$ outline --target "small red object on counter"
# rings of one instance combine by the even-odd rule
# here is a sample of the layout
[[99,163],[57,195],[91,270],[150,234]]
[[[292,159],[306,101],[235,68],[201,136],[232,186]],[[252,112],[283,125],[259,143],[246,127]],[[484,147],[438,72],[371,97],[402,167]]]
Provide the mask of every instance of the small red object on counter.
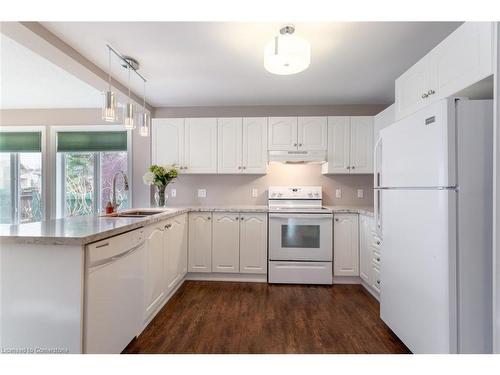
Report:
[[111,202],[108,202],[105,208],[106,215],[107,214],[112,214],[114,211],[113,206]]

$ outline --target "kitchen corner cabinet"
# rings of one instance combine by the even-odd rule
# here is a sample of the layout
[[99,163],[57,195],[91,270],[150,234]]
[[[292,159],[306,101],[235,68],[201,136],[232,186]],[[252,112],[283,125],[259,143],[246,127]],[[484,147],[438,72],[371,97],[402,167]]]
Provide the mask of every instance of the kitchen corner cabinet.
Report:
[[154,118],[152,121],[152,135],[151,139],[152,145],[152,163],[162,165],[176,165],[180,167],[185,166],[184,157],[184,118]]
[[268,150],[283,151],[298,151],[323,150],[327,149],[327,117],[318,117],[310,116],[308,117],[270,117],[268,125]]
[[267,118],[254,117],[256,118],[220,118],[217,120],[218,126],[218,164],[217,172],[220,174],[265,174],[267,171]]
[[213,216],[212,239],[212,272],[233,273],[239,273],[239,251],[240,244],[239,223],[240,217],[238,213],[231,213],[214,213]]
[[373,173],[373,116],[332,116],[328,118],[328,151],[327,162],[322,165],[322,174],[368,174]]
[[189,272],[212,272],[212,214],[209,212],[200,212],[198,213],[189,213],[189,229],[188,252],[188,268]]
[[240,262],[240,273],[244,273],[263,274],[267,273],[267,232],[268,228],[267,219],[267,213],[240,213],[240,257],[239,255]]
[[359,276],[359,241],[358,214],[335,214],[334,217],[334,276]]
[[494,69],[494,22],[465,22],[425,56],[398,78],[395,83],[396,121],[415,112],[437,100],[451,96],[492,74]]
[[147,320],[151,315],[159,306],[165,296],[165,286],[166,282],[165,273],[165,269],[166,255],[164,243],[164,224],[160,222],[147,227],[145,235],[146,251],[146,265],[145,288],[145,310],[146,314],[145,319]]
[[191,118],[187,119],[171,118],[156,118],[152,120],[152,161],[154,164],[169,165],[177,165],[180,173],[217,173],[217,120],[214,118]]
[[187,257],[188,231],[187,214],[183,214],[166,221],[164,236],[165,241],[164,245],[166,250],[165,262],[166,276],[166,286],[167,292],[173,290],[178,283],[183,279],[187,272]]

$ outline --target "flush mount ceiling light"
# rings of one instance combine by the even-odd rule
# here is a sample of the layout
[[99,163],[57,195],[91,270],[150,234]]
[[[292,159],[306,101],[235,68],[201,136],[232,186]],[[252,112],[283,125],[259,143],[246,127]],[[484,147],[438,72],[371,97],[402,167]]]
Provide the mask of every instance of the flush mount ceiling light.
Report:
[[283,75],[289,75],[298,73],[307,69],[310,64],[310,43],[304,39],[294,35],[295,29],[294,25],[286,25],[280,29],[280,35],[275,36],[266,46],[264,52],[264,65],[266,70],[274,74]]

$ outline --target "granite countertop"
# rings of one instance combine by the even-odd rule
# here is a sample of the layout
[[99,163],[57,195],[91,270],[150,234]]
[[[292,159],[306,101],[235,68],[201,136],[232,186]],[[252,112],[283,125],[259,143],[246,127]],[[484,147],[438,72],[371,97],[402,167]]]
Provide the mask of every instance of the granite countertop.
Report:
[[325,206],[326,208],[331,209],[333,213],[356,213],[370,216],[374,216],[374,208],[370,206]]
[[[244,205],[240,206],[235,205],[231,206],[196,206],[165,208],[161,214],[139,218],[113,217],[94,215],[55,219],[39,222],[14,225],[0,224],[0,244],[16,243],[27,244],[81,246],[164,220],[188,212],[268,212],[268,207],[263,205],[254,206]],[[355,213],[373,216],[373,208],[360,206],[324,206],[336,213]],[[133,209],[137,210],[149,210],[147,209]]]
[[[91,243],[173,217],[188,212],[268,212],[267,206],[194,206],[192,207],[183,207],[165,208],[161,214],[139,218],[109,217],[97,215],[55,219],[39,222],[14,225],[0,224],[0,245],[10,243],[77,246]],[[137,208],[132,210],[149,210]]]

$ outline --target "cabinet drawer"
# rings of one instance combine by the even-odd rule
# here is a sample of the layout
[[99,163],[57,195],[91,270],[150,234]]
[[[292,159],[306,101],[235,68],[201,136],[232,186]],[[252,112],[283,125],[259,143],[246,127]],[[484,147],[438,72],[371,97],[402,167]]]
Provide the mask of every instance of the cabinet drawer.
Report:
[[380,292],[380,270],[377,265],[373,264],[372,266],[373,280],[372,286],[376,291]]

